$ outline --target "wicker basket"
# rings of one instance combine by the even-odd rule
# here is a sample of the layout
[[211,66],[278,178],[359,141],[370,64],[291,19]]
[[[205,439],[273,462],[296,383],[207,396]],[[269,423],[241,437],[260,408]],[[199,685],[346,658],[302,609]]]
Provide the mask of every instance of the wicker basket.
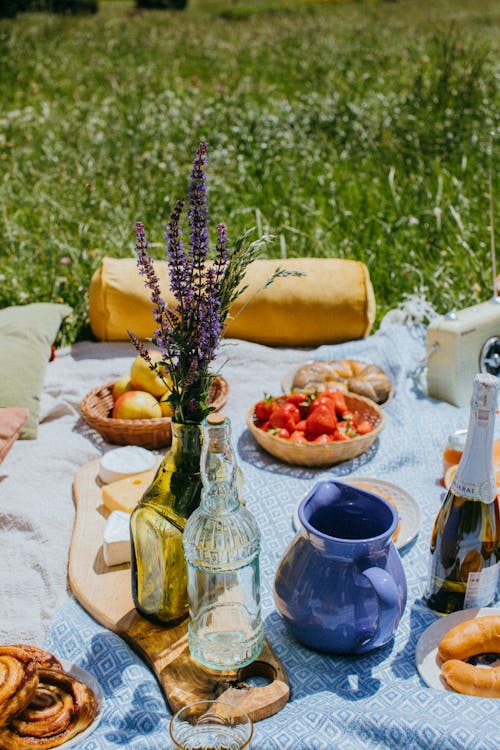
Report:
[[289,464],[313,467],[328,467],[344,461],[351,460],[362,454],[375,442],[385,423],[385,415],[380,407],[369,399],[346,392],[345,397],[346,404],[358,420],[367,420],[373,425],[373,429],[370,433],[353,438],[348,441],[336,441],[328,443],[296,443],[276,436],[260,429],[254,422],[254,406],[247,411],[246,422],[248,427],[258,444],[273,456]]
[[[113,406],[112,389],[114,380],[94,389],[85,396],[80,405],[80,413],[87,423],[99,433],[106,442],[119,445],[137,445],[150,449],[160,448],[170,444],[171,440],[171,417],[166,417],[151,419],[140,419],[132,420],[111,418],[111,414]],[[230,386],[224,378],[217,376],[213,382],[209,398],[209,403],[218,410],[225,404]]]

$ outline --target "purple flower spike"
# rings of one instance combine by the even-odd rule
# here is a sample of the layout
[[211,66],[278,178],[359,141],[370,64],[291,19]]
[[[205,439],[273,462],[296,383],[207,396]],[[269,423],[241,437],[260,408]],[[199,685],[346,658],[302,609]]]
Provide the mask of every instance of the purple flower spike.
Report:
[[[170,394],[167,398],[173,409],[173,421],[181,423],[186,422],[199,424],[210,411],[209,392],[214,377],[210,370],[217,352],[232,302],[237,298],[245,269],[258,253],[240,239],[232,251],[225,225],[221,222],[217,227],[217,237],[213,255],[213,262],[209,260],[209,242],[206,173],[207,159],[207,143],[201,142],[197,150],[190,179],[188,200],[189,244],[185,247],[182,240],[181,221],[185,203],[182,199],[175,204],[164,234],[171,292],[175,298],[175,304],[169,307],[161,295],[159,278],[149,253],[149,246],[143,224],[136,222],[136,242],[137,264],[146,286],[150,289],[153,306],[154,335],[151,340],[161,352],[161,369],[169,374]],[[145,345],[130,331],[129,335],[137,350],[150,366],[154,366]]]
[[189,207],[188,216],[191,229],[190,239],[191,243],[191,249],[194,265],[200,268],[208,257],[209,245],[208,222],[207,194],[206,177],[205,171],[207,164],[206,154],[208,146],[204,141],[199,146],[195,158],[189,188]]
[[221,223],[217,225],[217,231],[218,237],[216,245],[216,256],[214,265],[217,283],[221,283],[229,261],[229,240],[225,225]]
[[190,283],[192,275],[192,260],[186,252],[183,247],[180,228],[180,218],[185,204],[183,200],[179,200],[176,204],[171,214],[169,222],[167,226],[167,230],[164,236],[167,243],[167,258],[169,267],[169,271],[171,290],[178,301],[181,313],[189,302],[191,295]]

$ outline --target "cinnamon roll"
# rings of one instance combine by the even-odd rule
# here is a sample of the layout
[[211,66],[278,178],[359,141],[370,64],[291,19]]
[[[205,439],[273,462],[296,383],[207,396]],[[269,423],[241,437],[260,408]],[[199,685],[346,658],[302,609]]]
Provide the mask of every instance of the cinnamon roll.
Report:
[[26,651],[19,647],[7,645],[0,647],[0,727],[8,723],[12,717],[24,709],[30,702],[34,696],[39,682],[38,672],[36,660]]
[[48,669],[55,669],[64,671],[61,663],[54,655],[40,648],[31,645],[21,644],[15,644],[15,648],[20,648],[29,653],[34,658],[37,663],[37,668]]
[[65,672],[59,670],[38,669],[39,683],[33,699],[29,705],[0,730],[0,750],[29,750],[33,748],[45,750],[59,746],[87,728],[91,724],[97,713],[97,702],[91,689]]

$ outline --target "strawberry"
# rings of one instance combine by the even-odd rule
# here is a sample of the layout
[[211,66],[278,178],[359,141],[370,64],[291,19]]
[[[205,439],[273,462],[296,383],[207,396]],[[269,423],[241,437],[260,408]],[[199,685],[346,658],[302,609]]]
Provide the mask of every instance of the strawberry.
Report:
[[338,430],[336,430],[334,434],[334,441],[346,441],[351,439],[346,433]]
[[348,406],[345,401],[345,397],[343,392],[339,389],[334,389],[330,390],[328,389],[323,392],[323,395],[331,399],[335,407],[336,412],[339,417],[344,416],[349,412]]
[[350,439],[357,436],[357,434],[353,424],[351,421],[347,421],[341,420],[343,421],[338,421],[337,426],[337,431],[344,435],[345,435],[346,439]]
[[337,421],[334,409],[322,403],[316,406],[316,408],[310,413],[306,420],[306,434],[309,440],[323,434],[333,435],[336,428]]
[[332,442],[333,438],[333,436],[323,433],[315,438],[312,442],[322,444],[328,443]]
[[275,433],[277,437],[284,439],[289,439],[290,437],[290,433],[287,429],[283,428],[281,428]]
[[367,434],[373,430],[373,427],[371,423],[367,420],[362,420],[357,427],[356,431],[358,435],[362,435]]
[[284,428],[290,433],[294,430],[297,423],[300,419],[300,413],[298,407],[291,403],[285,403],[272,411],[270,418],[271,426],[277,428]]
[[269,419],[272,411],[272,404],[273,400],[271,396],[267,396],[262,400],[255,405],[254,410],[255,418],[260,421],[265,421]]
[[306,419],[301,419],[295,426],[295,430],[305,432],[306,428]]
[[306,443],[308,442],[305,436],[305,432],[297,429],[296,429],[291,433],[290,438],[291,443],[292,442],[301,443]]
[[336,417],[335,405],[332,399],[324,394],[320,394],[313,400],[309,408],[309,415],[320,406],[324,406],[328,408]]
[[311,401],[309,395],[303,392],[293,392],[287,396],[287,402],[295,404],[299,409],[302,417],[306,415]]

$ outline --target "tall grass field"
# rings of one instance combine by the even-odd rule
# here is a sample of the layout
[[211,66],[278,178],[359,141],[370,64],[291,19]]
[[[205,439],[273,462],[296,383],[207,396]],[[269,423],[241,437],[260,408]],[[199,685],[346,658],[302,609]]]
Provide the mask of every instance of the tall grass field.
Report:
[[267,252],[270,257],[320,256],[359,259],[368,265],[377,301],[377,320],[411,294],[425,298],[439,312],[484,301],[493,294],[491,208],[498,219],[500,7],[495,0],[401,0],[397,2],[341,2],[314,0],[189,0],[186,10],[139,11],[132,2],[101,1],[97,15],[73,17],[28,12],[0,22],[0,307],[37,301],[66,301],[74,310],[65,341],[89,337],[87,295],[90,278],[104,255],[122,257],[134,255],[134,221],[145,222],[155,258],[164,256],[163,231],[174,201],[185,195],[194,152],[201,139],[209,141],[209,204],[212,229],[224,220],[233,239],[252,226],[277,238]]

